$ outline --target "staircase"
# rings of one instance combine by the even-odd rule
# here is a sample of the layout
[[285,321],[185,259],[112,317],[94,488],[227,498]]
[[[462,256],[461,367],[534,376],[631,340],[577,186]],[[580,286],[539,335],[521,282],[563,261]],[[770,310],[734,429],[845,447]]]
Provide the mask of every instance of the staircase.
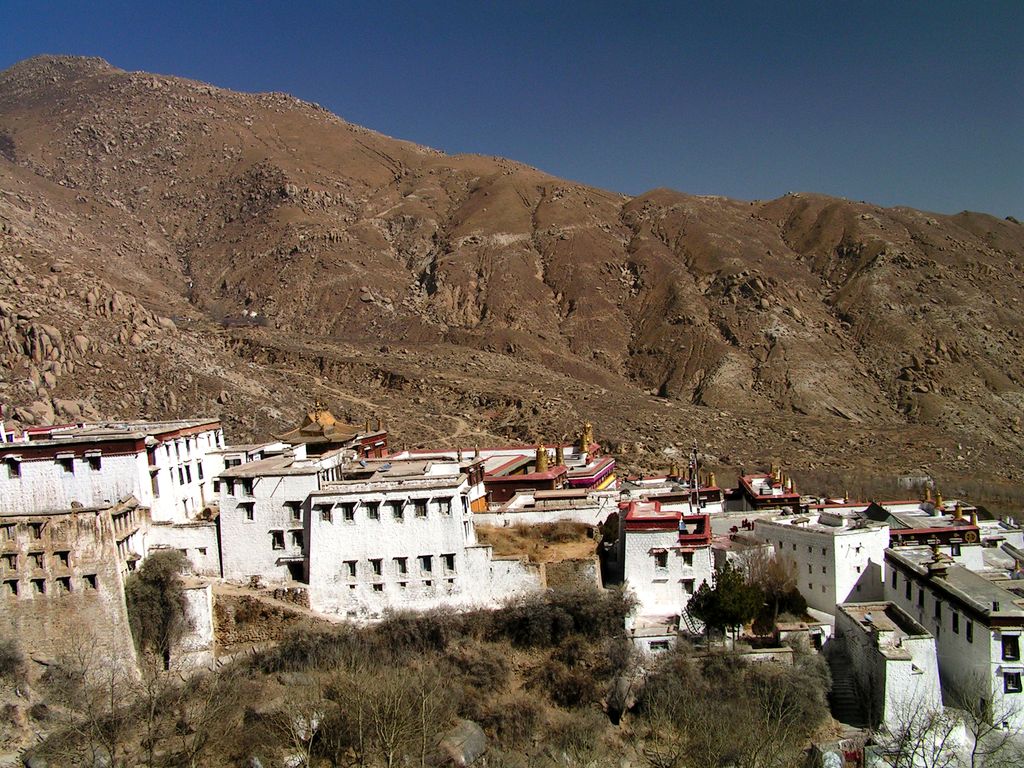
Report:
[[705,624],[695,617],[691,616],[687,609],[683,608],[680,612],[680,629],[683,630],[685,628],[686,633],[696,636],[702,636],[705,630]]
[[829,702],[832,716],[841,723],[857,728],[865,728],[869,727],[865,704],[862,697],[858,692],[854,677],[848,658],[841,654],[832,654],[829,659],[829,663],[832,679],[832,686],[829,695]]

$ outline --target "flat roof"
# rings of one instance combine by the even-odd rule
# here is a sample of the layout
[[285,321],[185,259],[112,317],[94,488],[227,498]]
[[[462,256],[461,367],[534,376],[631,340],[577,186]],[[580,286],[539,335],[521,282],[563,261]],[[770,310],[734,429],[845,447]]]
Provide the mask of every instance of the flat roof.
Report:
[[837,605],[838,611],[850,617],[863,632],[878,635],[876,648],[888,658],[911,660],[911,655],[908,649],[902,647],[902,641],[906,638],[933,638],[930,632],[892,602],[883,601],[867,603],[843,603]]
[[218,429],[222,426],[218,419],[192,419],[156,422],[134,421],[85,423],[26,429],[24,433],[30,439],[0,443],[0,450],[17,450],[19,446],[48,446],[73,443],[75,444],[105,440],[139,439],[151,436],[158,437],[173,433],[185,431],[206,431],[200,428]]
[[919,582],[927,582],[934,588],[943,592],[988,618],[1012,620],[1016,623],[1024,623],[1024,598],[1013,593],[998,583],[949,560],[944,560],[946,567],[944,575],[929,575],[928,566],[934,561],[935,555],[929,546],[886,548],[884,558],[916,573]]

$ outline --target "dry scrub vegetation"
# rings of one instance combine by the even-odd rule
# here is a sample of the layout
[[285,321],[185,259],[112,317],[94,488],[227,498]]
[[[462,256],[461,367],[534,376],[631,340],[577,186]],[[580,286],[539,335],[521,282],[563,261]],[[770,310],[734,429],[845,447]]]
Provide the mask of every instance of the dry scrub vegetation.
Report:
[[[152,768],[251,766],[362,766],[366,768],[449,765],[487,749],[475,764],[495,768],[620,765],[623,758],[655,768],[696,765],[771,768],[794,764],[814,727],[823,720],[827,676],[816,656],[801,653],[794,668],[765,664],[749,667],[734,658],[698,656],[686,646],[655,661],[636,658],[622,625],[632,603],[619,591],[555,591],[496,610],[465,613],[397,614],[376,625],[309,628],[295,632],[275,648],[185,680],[163,670],[158,657],[138,677],[82,656],[62,658],[37,684],[36,694],[46,703],[46,739],[31,754],[51,766],[146,766]],[[722,726],[736,722],[735,732]]]
[[481,543],[493,546],[494,557],[521,557],[535,563],[552,562],[593,557],[597,548],[591,534],[591,527],[581,523],[563,521],[536,525],[518,525],[503,527],[476,525],[477,538]]

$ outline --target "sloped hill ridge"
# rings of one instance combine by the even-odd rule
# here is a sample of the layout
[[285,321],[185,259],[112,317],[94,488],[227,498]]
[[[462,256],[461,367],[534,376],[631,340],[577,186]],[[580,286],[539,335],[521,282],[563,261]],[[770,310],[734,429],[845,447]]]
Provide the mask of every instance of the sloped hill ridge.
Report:
[[[348,402],[353,413],[403,414],[402,439],[422,443],[455,428],[474,438],[558,436],[586,416],[629,445],[654,451],[698,437],[714,458],[749,461],[771,457],[825,466],[884,461],[896,470],[1020,478],[1022,383],[1022,225],[973,212],[946,216],[801,193],[756,203],[655,190],[633,199],[559,179],[511,160],[441,153],[352,125],[317,106],[280,94],[242,94],[187,80],[119,70],[100,60],[42,56],[0,72],[0,223],[3,227],[0,321],[8,379],[2,396],[24,420],[61,418],[60,406],[116,417],[217,410],[244,431],[280,425],[313,396]],[[639,464],[662,460],[640,451]]]

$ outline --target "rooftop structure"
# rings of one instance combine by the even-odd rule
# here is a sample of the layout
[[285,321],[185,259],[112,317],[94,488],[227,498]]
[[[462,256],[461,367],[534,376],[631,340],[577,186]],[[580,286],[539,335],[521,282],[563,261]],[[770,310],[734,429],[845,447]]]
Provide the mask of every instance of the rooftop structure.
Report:
[[755,510],[776,509],[788,506],[796,509],[802,500],[792,479],[779,468],[773,467],[769,474],[752,474],[740,475],[738,479],[738,489],[743,510]]
[[[395,459],[429,458],[457,460],[470,455],[484,460],[486,495],[485,503],[503,504],[522,491],[557,491],[564,488],[583,490],[604,490],[616,487],[615,458],[602,455],[600,445],[593,440],[593,428],[588,421],[584,426],[576,443],[548,445],[520,445],[470,449],[409,450],[392,454]],[[486,506],[480,506],[475,512],[483,512]]]
[[304,446],[308,455],[313,456],[343,448],[354,449],[361,458],[378,458],[388,455],[388,434],[379,418],[374,428],[368,418],[363,425],[352,424],[339,421],[330,411],[320,404],[316,404],[306,415],[302,422],[293,429],[276,436],[278,440],[293,446]]
[[520,490],[509,500],[503,503],[490,505],[488,511],[474,514],[476,521],[481,524],[504,526],[569,521],[595,525],[605,522],[610,515],[618,512],[619,494],[614,489],[594,490],[564,488],[555,490]]

